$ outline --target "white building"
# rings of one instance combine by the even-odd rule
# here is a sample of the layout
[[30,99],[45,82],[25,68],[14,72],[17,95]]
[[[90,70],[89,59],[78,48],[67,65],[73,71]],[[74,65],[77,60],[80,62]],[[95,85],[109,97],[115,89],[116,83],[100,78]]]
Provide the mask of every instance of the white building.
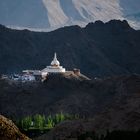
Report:
[[22,74],[21,80],[24,81],[35,81],[36,80],[34,75],[30,75],[27,74],[23,75]]
[[65,67],[64,69],[61,65],[60,67],[60,63],[57,59],[57,57],[56,53],[54,53],[54,57],[52,61],[50,66],[48,66],[42,70],[24,70],[22,71],[24,74],[37,76],[41,76],[43,78],[47,78],[45,77],[49,74],[56,73],[54,74],[61,73],[65,73],[66,72]]
[[65,73],[66,69],[65,71],[65,67],[64,69],[61,65],[60,67],[60,63],[57,59],[57,56],[55,52],[54,57],[51,63],[51,66],[47,66],[46,68],[41,71],[42,76],[45,76],[49,73]]
[[22,72],[25,74],[31,74],[36,76],[40,76],[41,75],[41,71],[39,70],[23,70]]

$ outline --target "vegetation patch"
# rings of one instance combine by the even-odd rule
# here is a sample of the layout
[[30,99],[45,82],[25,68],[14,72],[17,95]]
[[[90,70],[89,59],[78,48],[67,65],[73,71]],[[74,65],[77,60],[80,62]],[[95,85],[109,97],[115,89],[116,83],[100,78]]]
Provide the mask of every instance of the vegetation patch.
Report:
[[37,114],[33,116],[29,116],[25,117],[20,120],[19,119],[16,123],[17,125],[20,129],[20,130],[29,136],[32,137],[40,135],[49,131],[53,128],[58,124],[64,121],[69,120],[79,119],[79,115],[75,115],[65,114],[61,112],[62,113],[58,113],[54,115],[50,115],[48,116]]

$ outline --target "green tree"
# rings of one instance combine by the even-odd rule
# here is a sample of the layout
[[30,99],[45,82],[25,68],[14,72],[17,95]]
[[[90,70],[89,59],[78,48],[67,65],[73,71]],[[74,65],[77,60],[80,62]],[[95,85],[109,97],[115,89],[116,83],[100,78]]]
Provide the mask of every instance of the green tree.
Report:
[[31,126],[32,122],[32,118],[29,116],[21,120],[21,125],[23,129],[29,129]]
[[61,111],[60,116],[60,122],[64,121],[65,120],[65,116]]
[[51,115],[47,117],[47,127],[50,129],[54,127],[55,125],[55,123],[53,117]]
[[46,118],[44,114],[42,117],[43,125],[44,128],[46,125]]
[[46,120],[44,115],[42,116],[38,114],[34,116],[34,127],[37,128],[42,129],[45,125],[46,124]]
[[61,112],[62,113],[57,113],[54,118],[56,124],[57,124],[65,120],[66,120],[66,116]]
[[60,120],[59,114],[56,114],[54,118],[56,124],[57,124],[61,121]]

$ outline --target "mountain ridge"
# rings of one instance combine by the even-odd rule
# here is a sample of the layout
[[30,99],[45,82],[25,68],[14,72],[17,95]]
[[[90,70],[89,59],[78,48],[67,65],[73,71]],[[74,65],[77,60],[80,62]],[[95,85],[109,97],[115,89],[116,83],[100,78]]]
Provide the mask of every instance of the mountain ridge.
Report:
[[84,29],[78,26],[64,27],[56,30],[52,32],[34,32],[26,30],[18,31],[20,30],[12,30],[5,27],[1,25],[0,32],[0,61],[2,65],[0,67],[0,74],[9,73],[15,73],[20,72],[25,69],[42,69],[46,67],[46,65],[50,65],[54,52],[57,52],[59,61],[67,70],[71,70],[75,68],[81,69],[81,72],[91,78],[98,76],[100,77],[105,76],[118,75],[122,74],[135,73],[139,73],[139,59],[140,54],[139,49],[139,37],[140,31],[133,30],[126,21],[112,20],[112,21],[105,23],[98,21],[88,24]]

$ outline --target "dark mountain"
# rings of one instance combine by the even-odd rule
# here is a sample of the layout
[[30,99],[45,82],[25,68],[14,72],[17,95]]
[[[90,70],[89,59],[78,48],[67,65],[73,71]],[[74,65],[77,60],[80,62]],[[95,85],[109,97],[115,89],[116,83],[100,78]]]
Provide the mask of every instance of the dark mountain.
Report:
[[92,77],[97,76],[107,76],[123,74],[134,73],[140,73],[140,67],[139,63],[140,59],[140,39],[139,41],[140,31],[135,30],[130,27],[126,21],[120,21],[114,20],[107,23],[104,23],[100,21],[93,23],[88,24],[85,28],[81,28],[78,26],[65,27],[48,33],[42,32],[34,32],[26,30],[21,30],[23,31],[9,29],[1,25],[0,28],[0,73],[10,73],[19,72],[24,69],[42,69],[51,62],[54,51],[58,53],[58,58],[63,66],[67,68],[68,70],[74,68],[80,68],[82,72],[88,76]]

